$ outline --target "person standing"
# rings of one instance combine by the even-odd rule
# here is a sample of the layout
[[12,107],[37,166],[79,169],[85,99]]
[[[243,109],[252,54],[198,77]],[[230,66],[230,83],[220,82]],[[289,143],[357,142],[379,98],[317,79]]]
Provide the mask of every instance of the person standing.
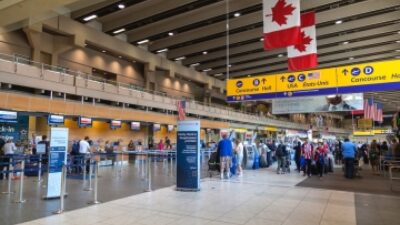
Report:
[[379,151],[378,144],[376,140],[373,140],[370,145],[369,155],[369,159],[373,173],[377,173],[378,171],[379,155]]
[[235,140],[237,141],[236,142],[235,153],[237,156],[237,161],[238,175],[239,177],[243,176],[242,164],[243,160],[243,153],[244,147],[240,139],[239,138]]
[[321,180],[323,175],[325,167],[325,158],[327,155],[328,151],[324,144],[320,142],[319,144],[318,142],[318,146],[316,150],[314,159],[316,162],[316,166],[317,164],[318,172]]
[[168,150],[172,149],[171,140],[167,137],[165,137],[165,148]]
[[298,141],[296,146],[294,147],[295,153],[295,161],[297,170],[300,174],[301,168],[300,162],[301,156],[301,143],[302,142]]
[[282,171],[283,175],[286,171],[286,168],[287,152],[285,144],[281,141],[276,151],[276,155],[278,164],[277,169],[277,174],[280,174],[282,169]]
[[342,154],[344,159],[345,167],[345,177],[349,179],[351,179],[353,178],[354,170],[354,162],[357,149],[356,148],[355,144],[351,142],[347,137],[342,144]]
[[220,171],[221,179],[224,179],[224,174],[226,170],[228,180],[230,177],[231,158],[232,154],[232,144],[228,137],[228,135],[227,133],[223,133],[222,135],[222,139],[219,141],[218,145],[218,149],[220,160]]
[[[4,177],[7,179],[8,179],[9,173],[9,167],[11,162],[10,162],[12,155],[16,149],[17,149],[15,145],[12,141],[11,139],[6,142],[2,139],[0,139],[0,150],[2,154],[0,155],[1,159],[0,164],[1,162],[0,171],[0,180],[4,179]],[[3,171],[3,170],[6,169],[6,172],[5,177]]]
[[158,145],[158,149],[160,150],[164,150],[165,148],[164,143],[162,139],[161,138]]
[[313,155],[313,146],[306,140],[304,144],[303,143],[302,152],[302,156],[304,157],[305,161],[304,176],[306,175],[309,177],[311,177],[311,167]]
[[267,153],[267,158],[269,166],[271,166],[273,161],[272,160],[272,154],[275,153],[276,149],[276,147],[272,140],[270,140],[267,142],[267,146],[270,150],[269,155]]
[[81,155],[82,159],[82,164],[85,160],[86,164],[86,171],[89,172],[90,164],[90,159],[86,159],[88,155],[90,158],[90,148],[89,140],[90,140],[88,136],[87,135],[84,139],[79,142],[79,154]]

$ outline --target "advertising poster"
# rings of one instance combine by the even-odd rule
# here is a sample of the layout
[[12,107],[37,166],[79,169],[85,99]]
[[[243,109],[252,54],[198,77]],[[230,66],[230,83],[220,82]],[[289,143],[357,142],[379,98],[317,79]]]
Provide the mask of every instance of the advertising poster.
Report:
[[178,121],[177,144],[177,183],[176,181],[178,191],[200,191],[200,121]]
[[62,167],[66,162],[67,158],[68,140],[68,128],[55,128],[51,128],[50,143],[50,148],[48,164],[49,169],[45,195],[44,198],[47,199],[52,198],[56,198],[60,197],[61,186],[62,172]]
[[329,95],[325,96],[296,97],[287,98],[283,99],[272,99],[272,113],[275,114],[303,113],[322,112],[331,112],[346,111],[363,110],[363,93],[357,93],[355,94]]

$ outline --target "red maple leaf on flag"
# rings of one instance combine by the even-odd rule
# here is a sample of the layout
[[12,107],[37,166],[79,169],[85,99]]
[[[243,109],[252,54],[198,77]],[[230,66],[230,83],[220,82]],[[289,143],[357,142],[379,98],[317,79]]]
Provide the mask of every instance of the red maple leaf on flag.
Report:
[[310,45],[312,40],[313,40],[310,36],[306,36],[303,30],[301,33],[301,44],[294,45],[294,48],[298,50],[299,52],[303,52],[306,51],[306,45]]
[[278,1],[274,7],[272,9],[271,7],[272,13],[272,21],[278,23],[280,27],[281,26],[284,24],[287,24],[287,16],[292,15],[293,12],[296,8],[291,4],[287,4],[285,0],[278,0]]

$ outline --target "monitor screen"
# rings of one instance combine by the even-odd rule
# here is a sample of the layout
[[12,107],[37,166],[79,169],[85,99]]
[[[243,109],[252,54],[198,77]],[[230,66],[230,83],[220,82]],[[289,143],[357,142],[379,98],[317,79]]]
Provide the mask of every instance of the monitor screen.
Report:
[[168,132],[172,132],[174,129],[174,125],[168,125]]
[[121,128],[122,124],[122,122],[118,120],[111,120],[110,125],[111,129],[114,129]]
[[131,122],[131,130],[138,131],[140,131],[140,122]]
[[0,111],[0,122],[16,123],[17,121],[17,112],[9,111]]
[[92,118],[84,117],[79,117],[78,122],[78,126],[81,128],[88,127],[92,127]]
[[63,125],[64,123],[64,116],[60,115],[54,115],[50,114],[48,117],[48,124],[51,125]]
[[153,124],[153,131],[159,131],[161,128],[161,124]]

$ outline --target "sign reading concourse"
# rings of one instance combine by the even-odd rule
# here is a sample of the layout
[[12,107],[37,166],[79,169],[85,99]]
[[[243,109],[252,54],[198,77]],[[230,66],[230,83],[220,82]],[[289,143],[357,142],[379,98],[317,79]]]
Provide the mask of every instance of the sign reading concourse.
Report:
[[325,69],[266,75],[236,79],[227,80],[227,101],[231,102],[238,101],[247,101],[265,99],[292,97],[324,95],[344,93],[351,93],[373,91],[391,90],[400,88],[400,60],[387,61],[368,63],[338,67]]

